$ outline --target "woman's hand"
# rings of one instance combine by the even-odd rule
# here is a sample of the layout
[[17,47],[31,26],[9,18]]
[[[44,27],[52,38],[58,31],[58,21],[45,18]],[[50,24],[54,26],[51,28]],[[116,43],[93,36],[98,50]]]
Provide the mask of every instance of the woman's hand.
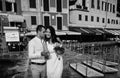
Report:
[[62,45],[63,44],[56,42],[55,47],[60,46],[58,47],[62,47]]

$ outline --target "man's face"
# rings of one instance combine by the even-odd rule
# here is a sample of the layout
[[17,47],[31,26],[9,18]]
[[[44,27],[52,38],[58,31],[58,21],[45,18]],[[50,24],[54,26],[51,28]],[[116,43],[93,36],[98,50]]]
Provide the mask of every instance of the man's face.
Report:
[[38,33],[39,37],[44,38],[45,34],[45,28],[42,28],[40,32],[39,30]]

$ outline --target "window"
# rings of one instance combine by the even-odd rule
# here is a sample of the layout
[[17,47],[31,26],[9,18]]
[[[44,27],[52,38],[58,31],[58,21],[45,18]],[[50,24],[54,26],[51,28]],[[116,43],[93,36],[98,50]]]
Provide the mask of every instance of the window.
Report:
[[84,8],[86,4],[85,5],[86,0],[82,0],[82,4]]
[[109,11],[109,3],[107,3],[107,11]]
[[44,26],[50,26],[50,23],[49,16],[44,16]]
[[12,11],[12,3],[6,1],[6,11]]
[[91,17],[91,21],[93,22],[94,21],[94,17],[92,15]]
[[97,22],[99,22],[99,17],[97,17]]
[[91,0],[91,8],[94,8],[94,0]]
[[113,5],[113,13],[115,13],[115,5]]
[[107,11],[107,2],[105,2],[105,11]]
[[44,11],[49,11],[49,0],[43,0],[43,3]]
[[82,15],[79,15],[79,20],[82,20]]
[[114,19],[114,23],[115,25],[115,21]]
[[36,25],[37,24],[36,17],[37,16],[31,16],[31,23],[32,25]]
[[88,17],[89,16],[85,15],[85,21],[88,21]]
[[110,12],[112,12],[112,4],[110,4]]
[[62,12],[62,0],[57,0],[57,12]]
[[114,22],[113,18],[111,21],[111,24],[115,23]]
[[108,19],[108,25],[110,23],[110,19]]
[[102,18],[102,23],[105,23],[105,18]]
[[100,9],[100,0],[97,0],[97,9]]
[[62,30],[62,17],[57,17],[57,28],[58,30]]
[[115,20],[113,18],[111,21],[111,24],[115,24]]
[[2,4],[2,0],[0,0],[0,8],[1,12],[3,10],[2,7],[3,9]]
[[118,24],[118,20],[116,20],[116,24]]
[[17,12],[17,5],[18,4],[14,3],[14,11]]
[[36,0],[29,0],[30,4],[30,8],[36,8]]
[[102,11],[104,7],[104,1],[102,1]]

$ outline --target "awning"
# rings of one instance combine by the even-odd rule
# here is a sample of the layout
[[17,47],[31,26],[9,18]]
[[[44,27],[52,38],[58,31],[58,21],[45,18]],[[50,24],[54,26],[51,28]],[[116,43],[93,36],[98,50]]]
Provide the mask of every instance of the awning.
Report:
[[86,34],[86,35],[91,34],[100,35],[104,33],[102,32],[101,32],[95,29],[91,28],[83,28],[77,27],[73,27],[71,28],[70,26],[70,30],[73,31],[78,32],[84,35]]
[[7,0],[5,1],[11,2],[15,2],[15,0]]
[[8,15],[8,18],[9,22],[23,22],[24,21],[24,17],[20,15]]
[[81,34],[86,35],[91,35],[89,34],[93,35],[97,35],[108,34],[110,35],[111,33],[104,30],[105,29],[99,28],[88,28],[76,27],[70,27],[70,29],[69,27],[70,31],[80,32]]
[[[35,36],[37,34],[36,31],[32,31],[25,34],[27,36]],[[61,31],[56,31],[56,35],[66,35],[66,33]]]
[[[77,32],[75,32],[67,30],[56,31],[58,30],[55,31],[56,35],[81,35],[81,33]],[[32,31],[25,34],[27,36],[32,36],[36,35],[36,31]]]
[[95,28],[83,28],[91,34],[100,35],[104,34],[103,33],[99,31]]
[[106,31],[107,31],[114,35],[120,35],[120,30],[118,29],[106,29]]
[[75,32],[67,30],[63,30],[59,31],[56,31],[56,35],[81,35],[81,33],[77,32]]
[[115,30],[115,32],[117,32],[120,36],[120,30]]
[[35,36],[36,35],[36,31],[32,31],[25,34],[27,36]]
[[68,35],[80,35],[82,34],[78,32],[68,31],[62,31],[64,32]]
[[81,28],[73,27],[75,28],[71,27],[70,26],[69,30],[75,32],[77,32],[83,34],[89,34],[89,32]]
[[56,31],[56,35],[66,35],[66,33],[62,31]]

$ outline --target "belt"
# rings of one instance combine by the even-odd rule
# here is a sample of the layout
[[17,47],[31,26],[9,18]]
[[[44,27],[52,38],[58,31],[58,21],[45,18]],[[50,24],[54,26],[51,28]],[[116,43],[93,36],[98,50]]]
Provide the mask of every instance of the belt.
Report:
[[41,65],[45,65],[47,63],[45,62],[43,63],[39,63],[31,62],[31,64]]

